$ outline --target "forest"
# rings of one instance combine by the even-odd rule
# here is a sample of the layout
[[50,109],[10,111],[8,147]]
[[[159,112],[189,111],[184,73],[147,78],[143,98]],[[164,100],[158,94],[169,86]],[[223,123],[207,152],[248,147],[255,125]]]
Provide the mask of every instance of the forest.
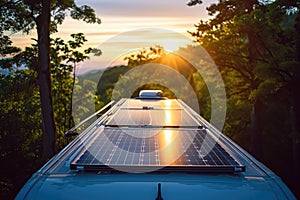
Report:
[[[68,12],[74,20],[81,20],[87,23],[102,23],[90,6],[78,6],[73,0],[61,1],[30,1],[2,0],[0,4],[0,133],[0,199],[12,199],[32,174],[70,142],[64,135],[79,119],[72,115],[73,101],[77,95],[92,102],[97,110],[111,100],[114,87],[117,82],[124,84],[131,81],[126,72],[140,65],[156,63],[170,66],[184,76],[196,93],[201,115],[209,120],[211,113],[211,101],[206,84],[200,74],[194,70],[190,63],[179,56],[187,52],[194,52],[200,44],[215,62],[225,83],[227,110],[225,122],[222,132],[228,136],[282,178],[298,198],[300,198],[299,188],[300,184],[300,94],[299,90],[300,80],[300,0],[249,0],[245,1],[233,0],[220,0],[206,9],[211,19],[205,21],[201,20],[187,32],[195,39],[194,44],[182,47],[174,54],[170,54],[161,46],[147,47],[124,57],[127,65],[109,67],[104,71],[80,75],[75,74],[77,65],[93,56],[101,56],[101,49],[86,48],[87,39],[83,33],[74,33],[69,41],[54,37],[53,33],[58,32],[57,28],[64,20]],[[32,41],[32,45],[22,49],[13,45],[8,33],[17,32],[29,33],[32,29],[37,29],[38,37]],[[162,84],[145,84],[140,89],[163,89],[168,98],[176,98],[170,89],[165,87],[162,79]],[[82,101],[77,109],[83,115],[92,111]],[[201,6],[202,1],[192,0],[185,6]],[[96,91],[82,94],[89,88],[96,88]],[[101,81],[97,82],[93,81],[101,73]],[[203,70],[208,70],[204,61],[201,65]],[[121,97],[125,91],[114,91]],[[165,60],[173,60],[173,64],[166,63]]]

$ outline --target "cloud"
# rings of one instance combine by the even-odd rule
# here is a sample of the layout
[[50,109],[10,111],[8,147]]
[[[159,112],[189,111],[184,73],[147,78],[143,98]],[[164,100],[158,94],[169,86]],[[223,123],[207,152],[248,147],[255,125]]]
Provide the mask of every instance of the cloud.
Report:
[[[59,28],[59,32],[51,37],[60,37],[67,41],[71,39],[69,34],[83,32],[88,40],[85,44],[85,47],[97,47],[106,42],[106,46],[102,48],[104,55],[100,57],[103,61],[99,66],[104,66],[113,58],[106,55],[110,53],[113,55],[121,55],[129,49],[147,47],[157,44],[164,46],[168,49],[174,50],[176,47],[188,44],[190,41],[178,38],[175,34],[181,34],[188,38],[187,30],[192,30],[195,24],[201,19],[207,19],[208,15],[205,9],[207,5],[218,0],[209,0],[205,1],[206,5],[189,7],[185,4],[190,0],[170,0],[166,1],[160,0],[76,0],[77,5],[87,5],[91,6],[102,20],[102,24],[88,24],[80,21],[72,20],[69,16]],[[23,48],[33,43],[30,39],[32,37],[36,38],[36,34],[28,36],[17,34],[12,37],[15,45]],[[152,29],[163,28],[171,31],[169,33],[155,34],[149,34],[149,30],[142,31],[141,28],[150,28]],[[121,39],[113,41],[110,39],[123,33],[139,29],[139,31],[133,31]],[[97,66],[93,64],[89,66]],[[86,67],[86,70],[90,67]]]
[[206,16],[207,12],[205,9],[207,4],[214,1],[210,0],[206,1],[206,5],[190,7],[185,4],[189,1],[187,0],[170,0],[166,1],[158,0],[143,0],[113,0],[115,1],[107,0],[93,0],[85,1],[81,0],[76,2],[80,5],[85,4],[92,6],[96,11],[99,16],[110,15],[110,16],[139,17],[185,17]]
[[85,73],[91,70],[101,69],[118,64],[126,64],[123,59],[126,55],[134,53],[139,51],[144,48],[152,47],[156,45],[160,45],[164,47],[168,52],[172,52],[178,49],[179,46],[185,46],[188,44],[193,43],[191,39],[175,31],[168,29],[147,28],[145,29],[137,29],[132,31],[126,32],[121,33],[105,41],[98,46],[101,50],[103,54],[99,57],[93,57],[88,61],[82,64],[78,69],[78,74]]

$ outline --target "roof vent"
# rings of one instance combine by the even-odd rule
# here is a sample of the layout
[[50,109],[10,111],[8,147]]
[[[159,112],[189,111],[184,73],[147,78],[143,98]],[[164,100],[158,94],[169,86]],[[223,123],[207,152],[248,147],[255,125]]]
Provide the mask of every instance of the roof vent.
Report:
[[162,90],[141,90],[139,93],[139,98],[142,99],[159,99],[163,98],[163,94]]

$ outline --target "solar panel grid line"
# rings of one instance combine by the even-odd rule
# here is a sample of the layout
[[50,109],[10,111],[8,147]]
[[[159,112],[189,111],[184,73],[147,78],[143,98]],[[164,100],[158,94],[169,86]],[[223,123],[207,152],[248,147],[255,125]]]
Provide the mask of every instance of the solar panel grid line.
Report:
[[[97,163],[98,160],[95,158],[91,158],[92,160],[91,162],[92,164],[95,163],[93,164]],[[92,150],[88,151],[89,152],[93,152],[98,150],[94,147],[89,148]]]
[[[228,159],[226,159],[228,158],[224,156],[221,152],[220,148],[216,148],[216,152],[215,153],[218,158],[222,164],[223,165],[230,165],[228,164],[232,163],[232,161]],[[226,151],[225,153],[227,153]]]
[[208,161],[205,159],[205,155],[203,155],[203,152],[202,154],[201,149],[203,145],[203,139],[204,141],[203,137],[197,136],[199,137],[196,137],[197,140],[200,145],[201,143],[201,147],[198,147],[197,150],[199,156],[202,160],[205,165],[209,165]]
[[201,164],[207,165],[208,164],[205,159],[201,157],[199,151],[200,153],[200,147],[196,144],[200,144],[203,145],[203,140],[202,133],[204,132],[200,131],[197,131],[197,135],[194,138],[192,144],[195,149],[195,151],[198,153],[194,155],[196,155],[201,159],[197,159],[197,160],[201,160],[203,162],[198,164]]
[[[135,147],[133,152],[136,152],[136,150],[138,147],[138,140],[134,140],[135,144]],[[133,156],[131,164],[135,163],[134,162],[134,156],[133,154],[132,158]]]
[[[103,148],[105,149],[103,154],[101,155],[100,160],[101,161],[103,161],[103,164],[108,164],[110,161],[113,155],[112,151],[112,147],[110,142],[108,138],[109,137],[105,138],[105,143],[103,144]],[[117,135],[112,134],[114,133],[113,132],[109,135],[114,135],[112,138],[115,142],[117,139]],[[100,154],[96,154],[94,155],[98,155]],[[99,139],[100,141],[100,136]],[[105,153],[108,152],[107,154]],[[100,150],[99,152],[101,152]]]
[[[112,155],[113,157],[112,150],[111,146],[109,146],[109,140],[107,139],[103,146],[105,147],[105,151],[102,153],[100,150],[101,154],[96,154],[94,154],[99,156],[100,155],[99,159],[99,160],[103,161],[103,164],[107,164],[111,159]],[[111,140],[114,140],[114,137],[112,137]],[[99,135],[99,139],[100,141],[100,137]]]
[[[218,147],[216,149],[215,153],[219,160],[223,165],[233,165],[233,162],[235,165],[237,161],[235,160],[230,156],[229,155],[228,152],[224,151],[224,148],[223,151],[225,152],[221,152],[220,145],[218,144],[217,143]],[[220,154],[216,154],[219,152],[220,152]],[[228,155],[228,156],[224,156],[224,155]],[[231,159],[226,159],[229,158]]]
[[[100,160],[103,160],[103,157],[108,150],[108,148],[105,148],[105,144],[106,144],[108,139],[106,138],[102,138],[104,139],[99,141],[95,140],[94,142],[96,142],[100,143],[100,144],[96,146],[95,144],[94,146],[94,150],[95,154],[98,154],[99,156],[100,152],[104,152],[105,153],[102,153],[102,156]],[[99,136],[97,139],[99,140]],[[104,148],[104,151],[103,150]]]
[[209,135],[205,134],[205,137],[204,137],[200,139],[204,142],[202,142],[202,147],[201,145],[200,151],[203,156],[204,160],[206,160],[207,164],[209,165],[213,164],[217,164],[212,157],[211,154],[213,152],[213,148],[215,144],[214,144],[211,142],[210,141],[211,137]]
[[[186,162],[186,158],[183,156],[185,156],[184,153],[184,151],[183,154],[179,156],[177,157],[179,158],[174,159],[173,157],[173,161],[172,165],[176,165],[181,164],[182,160],[184,159]],[[177,140],[181,143],[178,144],[179,149],[178,147],[179,151],[183,151],[183,145],[182,146],[183,143],[182,138]],[[176,135],[176,137],[181,137],[177,135]],[[182,158],[179,160],[177,159]]]
[[112,164],[117,163],[121,164],[119,161],[122,154],[120,153],[120,149],[118,148],[116,148],[113,154],[114,154],[111,160],[110,159],[110,163],[108,164],[109,166],[111,162]]
[[112,160],[114,164],[115,163],[119,163],[116,161],[119,159],[120,155],[120,151],[118,151],[121,146],[120,144],[124,144],[122,143],[121,142],[124,137],[124,135],[122,132],[119,136],[117,141],[115,145],[114,144],[113,155],[111,159],[108,163],[108,166]]
[[138,165],[142,165],[143,163],[143,158],[144,148],[145,142],[143,138],[141,148],[139,161]]
[[[212,156],[211,154],[213,153],[213,148],[210,147],[212,147],[209,139],[211,138],[207,135],[205,136],[208,137],[204,139],[202,145],[205,149],[206,155],[204,157],[205,160],[207,160],[207,163],[210,165],[216,165],[218,164]],[[204,146],[203,144],[204,142]],[[214,143],[213,145],[215,145]]]
[[[88,140],[82,144],[81,148],[78,149],[74,155],[76,155],[73,159],[73,160],[77,160],[78,158],[78,161],[85,152],[84,150],[88,150],[86,149],[91,145],[91,141],[90,139]],[[100,129],[102,128],[98,128],[98,126],[95,130],[95,131]]]
[[[193,157],[196,159],[194,160],[199,160],[199,158],[201,159],[200,155],[199,154],[199,148],[197,144],[201,144],[201,142],[198,138],[199,136],[198,134],[193,136],[193,138],[190,134],[188,135],[190,142],[191,140],[191,144],[193,148],[194,148],[197,153],[198,157],[197,157],[198,159],[195,158],[195,155],[197,154],[193,154]],[[198,164],[200,164],[199,161]],[[196,143],[197,142],[199,143]]]
[[[204,123],[203,125],[199,120],[196,119],[194,115],[193,115],[189,112],[186,111],[188,110],[183,109],[189,116],[196,124],[199,124],[199,126],[204,127]],[[183,107],[182,104],[181,106]]]
[[152,164],[157,164],[155,163],[157,162],[153,163],[154,159],[155,158],[151,155],[154,153],[155,149],[152,147],[154,147],[153,143],[154,145],[154,141],[153,138],[155,137],[150,137],[152,138],[148,140],[147,148],[147,152],[150,152],[146,154],[146,160],[149,165]]
[[[96,140],[102,140],[102,145],[101,142],[88,147],[80,154],[78,154],[79,159],[75,162],[88,166],[93,164],[112,165],[128,164],[134,166],[138,165],[141,166],[151,165],[162,166],[168,164],[159,162],[162,160],[160,153],[158,137],[154,137],[151,133],[154,130],[139,129],[134,128],[128,131],[134,130],[133,138],[125,133],[122,129],[114,128],[109,129],[105,128]],[[191,166],[195,167],[199,165],[218,168],[221,165],[237,165],[236,161],[211,137],[202,131],[190,129],[180,130],[176,131],[181,133],[177,136],[180,140],[177,145],[184,152],[175,159],[174,165]],[[141,120],[136,122],[144,124],[150,120],[150,124],[156,123],[159,124],[164,118],[157,114],[163,112],[152,112],[152,110],[145,110]],[[134,138],[139,134],[146,135],[150,133],[152,137],[144,138]],[[119,116],[119,108],[111,118],[110,122],[117,116]],[[180,110],[180,114],[185,115],[189,113]],[[156,116],[156,122],[153,122],[152,116]],[[126,154],[121,154],[122,149],[125,150]],[[196,136],[192,136],[194,131],[197,131]],[[191,144],[187,149],[186,144]],[[187,120],[182,122],[188,124]],[[124,119],[128,121],[128,117]],[[212,149],[209,148],[214,145]],[[129,101],[125,101],[127,104]],[[187,119],[185,116],[183,119]],[[204,141],[203,137],[206,137]],[[102,162],[105,160],[106,158],[106,162]],[[91,153],[96,155],[91,155]]]
[[[220,148],[218,148],[218,150],[219,152],[221,147],[225,152],[225,153],[230,156],[226,157],[224,155],[225,160],[230,164],[234,162],[238,164],[240,164],[237,158],[236,160],[233,156],[233,155],[229,149],[224,145],[223,144],[220,140],[219,143],[216,144],[218,144]],[[218,138],[217,138],[211,133],[209,129],[207,131],[208,135],[212,136],[211,137],[211,140],[217,140],[218,142]]]
[[[135,138],[124,133],[121,129],[109,128],[105,128],[101,134],[94,140],[94,147],[92,144],[89,149],[85,151],[86,155],[90,151],[94,151],[96,155],[93,159],[94,160],[81,158],[77,160],[77,164],[81,164],[85,165],[89,164],[104,165],[128,165],[133,167],[136,166],[163,166],[167,163],[160,163],[161,160],[159,148],[159,142],[157,136],[153,136],[146,138]],[[225,166],[225,164],[230,163],[236,164],[233,159],[225,158],[230,154],[223,155],[227,151],[221,151],[221,147],[215,146],[212,152],[206,156],[210,159],[208,163],[203,156],[201,158],[200,145],[203,146],[203,131],[199,130],[186,130],[182,132],[177,130],[177,136],[180,140],[179,148],[184,148],[187,143],[191,144],[182,155],[184,156],[178,156],[177,160],[174,162],[174,166],[176,165],[181,167],[188,166],[196,167],[197,166],[213,166],[217,167],[221,165]],[[134,130],[133,135],[146,134],[154,130],[144,130],[141,132],[138,130]],[[108,159],[103,163],[100,162],[107,153],[110,153]],[[121,155],[121,149],[127,151],[126,155]],[[101,140],[103,143],[96,143],[97,140]],[[95,150],[95,146],[99,147],[98,151]],[[84,157],[91,157],[89,154]],[[111,143],[113,145],[107,145],[107,143]],[[140,148],[137,152],[138,145]],[[195,131],[197,132],[194,138]],[[223,159],[227,162],[222,162]],[[136,154],[139,154],[137,158]],[[100,147],[102,144],[103,148]]]
[[[196,151],[197,152],[200,159],[201,159],[200,155],[199,154],[199,148],[193,140],[191,144],[192,146],[193,144],[193,147]],[[197,163],[196,164],[200,165],[201,164],[199,160],[199,159],[194,158],[195,161],[196,159]],[[194,155],[193,155],[194,157],[196,156]],[[195,138],[196,140],[196,137]]]
[[[124,155],[124,153],[120,153],[119,148],[117,150],[118,152],[116,156],[116,162],[119,163],[124,163],[125,160],[125,157],[127,154],[127,152],[125,156]],[[120,138],[120,143],[119,147],[123,149],[127,146],[128,146],[126,141],[128,140],[128,137],[123,137],[123,134],[121,140]],[[123,159],[124,161],[122,161]]]
[[[195,156],[189,152],[190,150],[190,145],[185,151],[185,155],[186,163],[187,161],[188,165],[191,165],[192,159],[193,158],[190,158]],[[190,144],[192,141],[189,137],[183,137],[183,142],[185,143],[182,143],[182,146],[183,148],[186,147],[186,144]],[[187,134],[187,136],[190,136],[190,134]]]
[[[208,128],[208,130],[212,129],[212,131],[211,136],[218,139],[226,138],[228,138],[224,135],[223,135],[222,134],[220,131],[210,124],[204,118],[199,115],[180,99],[178,99],[178,100],[182,106],[183,106],[185,110],[187,110],[189,114],[193,115],[199,122],[203,123],[204,126]],[[233,148],[237,147],[232,142],[228,143],[228,141],[224,142],[227,143],[223,145],[223,143],[224,139],[223,139],[221,143],[223,148],[233,157],[238,164],[242,166],[243,170],[245,170],[245,165],[244,167],[242,163],[240,163],[239,159],[238,159],[233,155],[237,155],[234,153],[233,153],[227,145],[234,146]],[[221,135],[222,135],[222,137],[220,137]]]
[[[208,140],[206,147],[208,152],[209,151],[209,153],[207,153],[207,154],[204,158],[208,161],[209,165],[221,165],[220,161],[219,161],[217,156],[214,150],[215,150],[214,148],[210,149],[209,141]],[[211,144],[215,146],[217,144]]]
[[[129,162],[129,159],[126,158],[129,156],[129,152],[127,151],[126,156],[125,156],[123,164],[125,165],[125,164],[132,164]],[[130,141],[128,146],[131,146],[132,145],[132,138],[130,138]],[[128,160],[128,161],[127,160]],[[126,162],[127,161],[127,162]]]

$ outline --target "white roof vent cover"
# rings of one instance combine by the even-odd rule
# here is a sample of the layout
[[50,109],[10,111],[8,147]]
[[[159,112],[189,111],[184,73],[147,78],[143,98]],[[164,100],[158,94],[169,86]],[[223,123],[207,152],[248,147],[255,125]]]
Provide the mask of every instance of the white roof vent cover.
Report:
[[163,93],[162,90],[141,90],[139,93],[139,98],[161,98],[163,97]]

